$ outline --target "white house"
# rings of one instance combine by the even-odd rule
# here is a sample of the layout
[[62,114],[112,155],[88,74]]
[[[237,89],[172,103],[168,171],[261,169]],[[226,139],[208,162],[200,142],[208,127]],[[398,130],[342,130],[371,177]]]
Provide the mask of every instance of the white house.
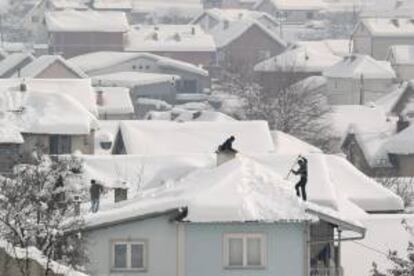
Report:
[[369,55],[376,59],[385,60],[390,47],[394,45],[414,45],[414,21],[408,18],[365,18],[360,20],[352,35],[353,44],[355,53],[364,54]]
[[130,93],[130,89],[125,87],[95,87],[96,93],[96,102],[99,115],[99,119],[104,120],[122,120],[133,119],[135,114],[134,107],[132,102]]
[[354,54],[345,58],[340,62],[325,70],[323,74],[327,79],[327,95],[329,103],[335,105],[362,104],[377,100],[384,95],[393,91],[396,79],[396,75],[389,62],[383,61],[378,61],[367,55]]
[[390,62],[397,75],[398,79],[402,81],[408,81],[414,79],[414,45],[394,45],[391,46],[386,59]]

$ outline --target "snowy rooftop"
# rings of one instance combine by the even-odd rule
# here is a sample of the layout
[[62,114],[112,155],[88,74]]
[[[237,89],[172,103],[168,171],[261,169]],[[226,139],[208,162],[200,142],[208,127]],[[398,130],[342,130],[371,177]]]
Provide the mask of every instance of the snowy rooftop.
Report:
[[389,62],[383,61],[378,61],[367,55],[359,55],[354,54],[345,58],[340,62],[325,70],[323,73],[324,76],[334,78],[341,78],[360,79],[362,75],[364,79],[393,79],[397,77]]
[[348,56],[350,52],[350,44],[352,44],[352,41],[339,39],[324,39],[326,40],[308,41],[297,41],[293,47],[299,47],[301,46],[314,51],[318,51],[322,53],[331,53],[331,54],[343,57]]
[[285,155],[294,154],[301,155],[313,153],[322,153],[322,150],[297,138],[293,136],[280,131],[271,131],[272,137],[276,148],[275,152],[276,154]]
[[147,113],[146,118],[148,120],[162,120],[182,122],[193,121],[212,121],[217,122],[236,121],[233,118],[223,113],[211,110],[190,110],[180,107],[175,107],[170,110],[166,111],[151,111]]
[[263,121],[245,121],[223,122],[184,122],[146,121],[123,121],[121,124],[121,131],[124,144],[128,154],[189,154],[214,153],[219,145],[221,144],[232,135],[236,137],[236,141],[234,147],[244,153],[265,153],[272,152],[274,149],[272,138],[267,123]]
[[[73,99],[77,101],[83,106],[90,112],[95,115],[99,114],[97,113],[96,103],[95,92],[92,86],[90,79],[32,79],[31,78],[24,80],[29,90],[58,93],[62,93],[69,96]],[[21,83],[21,79],[0,79],[0,87],[17,87]]]
[[388,55],[388,61],[390,61],[392,65],[414,65],[414,46],[412,45],[392,45],[390,48]]
[[216,52],[216,46],[213,37],[205,32],[200,26],[196,25],[136,25],[128,33],[127,43],[125,47],[126,51],[153,52]]
[[59,63],[65,67],[80,78],[88,78],[88,76],[80,69],[75,65],[58,55],[42,55],[21,69],[20,74],[21,77],[29,77],[34,78],[40,74],[50,66],[54,64]]
[[173,83],[181,77],[173,75],[151,73],[131,72],[119,72],[117,73],[107,74],[103,75],[95,76],[91,79],[93,84],[99,86],[118,86],[122,87],[133,88],[139,86],[154,85],[152,84],[164,83],[168,82]]
[[314,10],[321,10],[325,8],[326,6],[325,2],[321,0],[271,0],[271,1],[275,6],[278,10],[297,10],[301,11]]
[[18,66],[23,62],[26,60],[34,60],[34,57],[29,53],[14,53],[6,56],[6,58],[0,61],[0,77],[7,73],[15,68],[17,70],[16,66]]
[[414,125],[412,125],[398,133],[389,139],[387,141],[384,146],[386,151],[389,153],[404,155],[414,154]]
[[387,36],[404,37],[412,37],[414,34],[414,22],[412,19],[404,18],[367,18],[362,20],[360,24],[363,24],[369,31],[373,36],[384,36],[389,37]]
[[93,5],[94,9],[101,10],[130,10],[132,9],[132,5],[131,0],[95,0],[94,2],[93,0]]
[[49,0],[49,2],[53,7],[53,8],[58,10],[67,9],[83,10],[87,10],[88,8],[88,6],[86,4],[79,0]]
[[154,0],[131,0],[132,6],[134,12],[151,14],[159,17],[168,16],[175,12],[184,17],[193,17],[199,15],[203,10],[203,6],[200,0],[178,0],[174,1]]
[[96,91],[103,91],[102,98],[103,96],[103,105],[97,105],[98,111],[100,115],[111,114],[134,114],[134,107],[131,100],[130,93],[130,89],[121,87],[95,87]]
[[46,12],[46,23],[49,32],[120,32],[128,32],[129,26],[125,13],[119,12],[110,12],[86,11],[65,10],[61,11]]
[[93,75],[95,71],[116,66],[136,59],[151,60],[155,62],[160,68],[164,68],[175,69],[193,73],[205,76],[207,76],[208,72],[201,68],[192,64],[176,60],[161,56],[148,53],[119,52],[118,52],[95,52],[77,56],[69,60],[69,61],[75,64],[87,73]]
[[292,50],[288,50],[281,54],[264,61],[256,65],[254,69],[255,71],[264,72],[275,72],[279,71],[286,72],[321,72],[325,69],[330,67],[334,65],[342,60],[341,58],[328,52],[323,52],[317,51],[303,47],[298,47]]

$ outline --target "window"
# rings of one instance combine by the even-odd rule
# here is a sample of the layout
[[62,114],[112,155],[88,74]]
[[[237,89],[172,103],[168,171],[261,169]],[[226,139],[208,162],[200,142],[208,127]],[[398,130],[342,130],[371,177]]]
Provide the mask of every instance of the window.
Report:
[[133,241],[123,242],[113,242],[113,258],[112,269],[115,270],[123,270],[121,271],[130,270],[141,271],[146,270],[146,243],[141,241]]
[[238,269],[249,268],[262,268],[266,265],[265,262],[265,255],[266,251],[265,248],[266,244],[265,240],[265,236],[262,234],[241,233],[239,234],[226,234],[224,238],[224,263],[226,268],[234,268]]
[[176,86],[177,84],[177,90],[181,93],[197,93],[197,80],[184,80],[180,81],[177,81]]
[[52,135],[50,136],[49,145],[49,153],[52,154],[69,154],[73,151],[72,150],[71,136],[65,135]]

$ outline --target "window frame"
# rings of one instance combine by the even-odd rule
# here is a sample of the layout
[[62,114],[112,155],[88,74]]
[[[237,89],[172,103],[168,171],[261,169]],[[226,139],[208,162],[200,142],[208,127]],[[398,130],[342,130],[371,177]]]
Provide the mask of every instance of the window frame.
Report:
[[[111,271],[114,272],[147,272],[148,270],[148,240],[138,239],[136,240],[112,240],[111,243]],[[132,245],[142,245],[143,249],[143,266],[138,268],[131,267],[131,260],[132,256],[131,253],[131,249]],[[126,255],[126,267],[122,268],[119,268],[115,267],[115,246],[118,245],[125,245],[127,246]]]
[[[250,269],[254,269],[261,270],[266,268],[267,264],[267,236],[263,233],[225,233],[223,237],[223,265],[225,269],[236,270]],[[230,265],[230,259],[229,240],[232,239],[242,239],[243,251],[242,255],[243,257],[243,265]],[[260,241],[260,265],[248,265],[248,251],[247,242],[249,238],[258,238]]]

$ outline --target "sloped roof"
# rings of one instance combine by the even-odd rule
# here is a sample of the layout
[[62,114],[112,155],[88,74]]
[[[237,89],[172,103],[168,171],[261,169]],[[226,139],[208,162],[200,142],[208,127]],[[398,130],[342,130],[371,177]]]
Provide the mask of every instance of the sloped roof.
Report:
[[385,150],[389,153],[397,154],[402,155],[407,155],[414,154],[414,125],[412,125],[405,129],[388,139],[384,145]]
[[343,39],[324,39],[326,40],[306,41],[296,41],[294,47],[302,47],[323,53],[329,53],[337,56],[344,57],[349,55],[350,51],[350,43],[352,46],[352,41]]
[[394,37],[410,37],[414,36],[414,20],[407,18],[389,18],[385,17],[383,18],[366,18],[361,20],[360,24],[363,24],[369,31],[373,36]]
[[169,82],[173,83],[181,77],[173,75],[151,73],[131,72],[119,72],[115,73],[95,76],[92,79],[92,83],[97,86],[118,86],[122,87],[133,88],[137,86],[142,86]]
[[8,72],[13,69],[17,70],[16,66],[18,66],[22,64],[25,60],[34,60],[34,57],[29,53],[14,53],[7,55],[4,59],[0,61],[0,77],[4,76]]
[[383,61],[378,61],[367,55],[354,54],[354,55],[345,58],[341,61],[323,71],[323,75],[327,77],[337,78],[341,78],[360,79],[362,75],[364,79],[393,79],[397,77],[389,62]]
[[46,24],[49,32],[121,32],[123,33],[128,31],[129,25],[125,13],[121,12],[101,12],[88,10],[88,11],[65,10],[61,11],[56,11],[46,12]]
[[339,57],[330,53],[316,51],[305,47],[299,47],[294,49],[285,51],[281,54],[261,62],[254,67],[254,71],[265,72],[276,72],[280,71],[285,72],[321,72],[325,69],[330,67],[343,60]]
[[209,75],[207,71],[193,64],[169,58],[153,54],[147,53],[121,52],[108,52],[104,51],[102,52],[97,52],[89,53],[71,58],[69,61],[76,65],[89,74],[93,74],[93,72],[101,69],[108,68],[136,59],[141,58],[153,60],[157,63],[156,64],[162,68],[169,68],[176,69],[201,75],[205,76]]
[[88,78],[88,76],[80,69],[77,66],[58,55],[44,55],[39,57],[21,69],[20,74],[21,77],[31,77],[31,78],[35,77],[41,73],[46,69],[53,64],[57,62],[63,65],[69,70],[80,78]]
[[268,125],[265,121],[245,121],[223,122],[187,122],[151,121],[123,121],[121,124],[121,131],[124,144],[128,154],[187,154],[214,153],[219,145],[221,144],[232,135],[236,137],[235,148],[246,153],[265,153],[272,152],[274,148]]
[[325,2],[321,0],[271,0],[271,1],[275,6],[277,9],[282,10],[300,10],[298,11],[307,10],[321,10],[325,8],[326,6]]
[[134,114],[134,107],[130,95],[130,89],[122,87],[95,87],[96,91],[103,91],[103,105],[97,105],[98,110],[99,114]]
[[88,8],[88,7],[83,1],[79,0],[49,0],[49,1],[53,6],[56,9],[70,9],[83,10],[87,10]]
[[96,0],[94,1],[93,2],[93,7],[94,9],[103,10],[131,10],[133,5],[132,6],[131,0]]
[[168,25],[164,24],[162,25],[142,25],[136,26],[129,31],[125,49],[126,51],[153,52],[216,52],[216,46],[212,36],[208,34],[198,25]]

